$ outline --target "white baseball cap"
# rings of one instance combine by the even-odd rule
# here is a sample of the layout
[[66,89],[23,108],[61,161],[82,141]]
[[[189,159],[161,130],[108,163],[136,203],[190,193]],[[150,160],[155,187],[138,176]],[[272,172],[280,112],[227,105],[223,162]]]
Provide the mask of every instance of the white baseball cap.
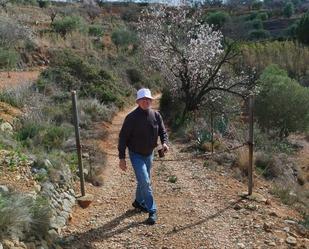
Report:
[[137,96],[136,100],[143,98],[146,98],[153,99],[152,95],[151,97],[151,91],[147,88],[142,88],[137,91]]

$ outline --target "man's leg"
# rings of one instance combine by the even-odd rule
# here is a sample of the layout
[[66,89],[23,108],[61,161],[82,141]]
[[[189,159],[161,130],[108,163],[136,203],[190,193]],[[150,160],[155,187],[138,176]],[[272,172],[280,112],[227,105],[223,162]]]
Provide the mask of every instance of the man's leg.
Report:
[[148,158],[133,152],[129,152],[131,161],[136,177],[140,192],[137,193],[141,194],[141,199],[143,199],[145,206],[149,213],[155,213],[156,211],[156,205],[154,201],[151,185],[147,167],[146,163]]

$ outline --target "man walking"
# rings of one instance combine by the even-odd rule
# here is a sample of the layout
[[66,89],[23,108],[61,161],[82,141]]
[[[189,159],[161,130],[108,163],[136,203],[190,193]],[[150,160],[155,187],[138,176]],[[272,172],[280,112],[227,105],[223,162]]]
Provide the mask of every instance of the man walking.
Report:
[[149,89],[143,88],[138,91],[136,100],[138,107],[126,116],[119,135],[118,152],[119,150],[119,167],[125,172],[127,169],[125,154],[126,147],[128,147],[130,160],[134,170],[137,182],[136,195],[135,201],[131,204],[136,208],[144,212],[149,212],[149,217],[146,221],[147,224],[154,225],[157,219],[157,209],[151,185],[151,170],[153,158],[153,151],[157,144],[158,137],[160,137],[161,143],[164,151],[169,151],[167,133],[161,116],[158,112],[151,109],[152,102],[153,98]]

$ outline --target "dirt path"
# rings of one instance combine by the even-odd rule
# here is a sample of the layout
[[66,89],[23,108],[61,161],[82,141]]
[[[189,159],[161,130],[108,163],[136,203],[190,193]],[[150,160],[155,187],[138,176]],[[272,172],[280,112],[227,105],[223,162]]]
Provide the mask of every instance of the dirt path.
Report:
[[[299,219],[296,213],[281,205],[267,193],[267,184],[260,182],[256,184],[255,189],[270,201],[261,200],[261,202],[251,201],[238,197],[238,193],[246,190],[246,185],[232,178],[223,170],[215,172],[203,166],[204,162],[200,160],[188,161],[155,161],[153,167],[153,188],[158,207],[158,223],[153,226],[148,226],[143,223],[148,214],[137,213],[132,210],[131,204],[134,198],[135,186],[135,180],[132,169],[125,173],[119,170],[117,157],[108,156],[105,184],[100,188],[87,184],[87,192],[95,195],[95,201],[88,209],[75,208],[72,219],[68,226],[63,232],[64,248],[90,248],[94,249],[105,248],[205,248],[269,248],[273,246],[280,248],[289,248],[285,241],[287,236],[283,228],[289,226],[292,233],[293,226],[286,223],[283,219]],[[118,134],[125,116],[132,108],[117,114],[108,128],[109,134],[108,139],[100,144],[102,150],[117,155],[117,146]],[[179,157],[182,145],[173,143],[166,159],[174,159]],[[306,242],[301,237],[297,237],[297,246]],[[170,176],[176,176],[177,180],[174,184],[168,180]]]
[[0,72],[0,89],[9,88],[15,87],[23,85],[26,85],[36,80],[38,77],[41,71],[41,69],[34,69],[36,70],[28,71],[14,72],[10,72],[10,77],[8,77],[8,73],[6,72]]

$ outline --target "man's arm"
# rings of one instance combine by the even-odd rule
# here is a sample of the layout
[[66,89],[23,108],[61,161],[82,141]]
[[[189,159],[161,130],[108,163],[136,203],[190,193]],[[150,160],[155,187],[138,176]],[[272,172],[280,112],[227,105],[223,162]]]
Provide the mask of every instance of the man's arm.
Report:
[[159,112],[156,112],[157,116],[157,119],[159,127],[158,133],[159,131],[160,140],[163,146],[163,144],[168,144],[168,137],[166,129],[164,125],[164,123],[162,117]]
[[132,128],[131,122],[130,121],[128,117],[128,115],[125,119],[119,134],[118,149],[119,155],[119,159],[125,159],[125,152],[127,144],[127,142],[129,138]]

